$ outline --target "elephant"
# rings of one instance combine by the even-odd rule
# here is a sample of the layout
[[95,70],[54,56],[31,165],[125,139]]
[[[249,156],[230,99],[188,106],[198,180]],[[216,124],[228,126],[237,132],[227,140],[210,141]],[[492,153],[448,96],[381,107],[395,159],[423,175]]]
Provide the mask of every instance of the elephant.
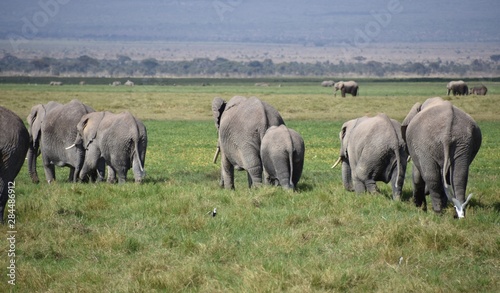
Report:
[[294,130],[286,127],[284,124],[279,126],[271,126],[266,132],[262,139],[260,152],[264,170],[264,178],[266,183],[279,185],[286,189],[295,189],[302,173],[304,163],[305,151],[304,141],[300,134]]
[[469,171],[469,167],[478,152],[481,145],[482,137],[480,128],[471,116],[439,97],[435,97],[426,100],[423,104],[417,103],[412,107],[402,124],[402,134],[413,162],[412,176],[413,180],[413,193],[415,205],[427,210],[425,195],[430,194],[433,210],[440,215],[442,210],[447,205],[448,199],[454,203],[458,218],[465,218],[465,209],[471,194],[466,201],[465,197]]
[[52,81],[48,84],[51,86],[60,86],[64,84],[60,81]]
[[15,183],[14,181],[22,167],[29,147],[29,134],[21,118],[10,110],[0,106],[0,223],[4,224],[4,215],[5,207],[10,197],[12,196],[10,190],[15,190]]
[[487,87],[483,85],[479,86],[476,86],[472,88],[470,88],[469,93],[469,94],[480,95],[486,95],[487,93]]
[[73,144],[67,148],[79,147],[85,150],[82,160],[82,166],[79,177],[82,181],[91,171],[97,170],[98,174],[98,181],[102,181],[104,177],[103,170],[104,162],[108,165],[108,183],[115,183],[117,178],[119,183],[125,183],[128,170],[132,168],[134,174],[135,182],[140,183],[145,176],[144,167],[147,145],[147,130],[143,123],[129,112],[124,112],[117,114],[109,112],[93,112],[82,116],[76,127],[77,129],[77,135]]
[[126,86],[134,86],[135,85],[133,81],[128,80],[123,84]]
[[31,108],[31,113],[27,116],[27,121],[29,125],[30,141],[30,145],[27,158],[28,162],[28,170],[31,178],[34,183],[38,183],[39,180],[36,168],[36,162],[39,150],[41,151],[45,174],[47,182],[51,183],[56,179],[55,170],[55,166],[66,166],[70,168],[69,181],[76,182],[80,169],[80,158],[83,154],[83,149],[76,148],[72,150],[66,150],[64,147],[74,142],[77,132],[76,126],[83,115],[94,111],[92,108],[75,99],[64,105],[56,102],[50,102],[45,105],[37,105]]
[[322,82],[321,85],[323,87],[331,87],[335,84],[334,81],[330,80],[326,80]]
[[285,123],[277,110],[267,103],[255,97],[248,98],[240,96],[235,96],[227,102],[218,97],[214,98],[212,102],[212,109],[215,125],[218,131],[218,141],[217,150],[213,160],[215,164],[220,151],[221,157],[221,176],[220,185],[227,189],[234,189],[234,169],[247,171],[248,183],[249,187],[257,187],[262,185],[262,176],[263,168],[260,154],[261,142],[267,129],[272,126],[278,126]]
[[390,118],[385,114],[378,114],[377,116],[371,117],[365,116],[360,118],[349,120],[342,125],[339,135],[341,146],[339,158],[332,168],[334,168],[338,163],[342,162],[342,178],[345,189],[349,191],[354,191],[358,193],[368,192],[375,193],[379,191],[376,185],[376,181],[391,182],[392,192],[392,197],[396,200],[400,199],[404,182],[408,156],[401,132],[401,126],[399,122]]
[[451,92],[454,96],[457,95],[467,95],[469,94],[469,90],[467,84],[462,80],[458,80],[460,81],[450,81],[447,85],[447,94],[449,97],[450,93]]
[[332,86],[335,88],[334,96],[336,96],[336,92],[339,90],[341,90],[342,97],[345,97],[347,92],[353,96],[357,96],[359,87],[357,83],[355,81],[351,81],[343,82],[345,81],[340,81],[336,83]]

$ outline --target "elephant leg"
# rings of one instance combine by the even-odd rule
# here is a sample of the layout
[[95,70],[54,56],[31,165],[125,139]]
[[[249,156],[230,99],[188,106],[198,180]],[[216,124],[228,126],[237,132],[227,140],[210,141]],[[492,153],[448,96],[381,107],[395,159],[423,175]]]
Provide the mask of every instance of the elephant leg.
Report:
[[413,182],[413,192],[414,202],[416,206],[417,207],[421,207],[425,212],[427,209],[427,205],[425,197],[425,183],[422,177],[421,177],[419,169],[417,167],[413,166],[412,176]]
[[56,180],[55,171],[55,166],[49,162],[45,162],[45,159],[44,162],[44,170],[47,182],[50,183],[51,183]]
[[108,165],[107,169],[108,171],[108,173],[107,182],[113,184],[117,182],[116,173],[115,169],[112,167]]
[[366,187],[364,182],[355,176],[354,175],[353,181],[354,187],[354,191],[357,193],[362,193],[366,192]]
[[128,168],[127,168],[124,166],[119,166],[116,170],[117,175],[118,179],[118,183],[121,184],[126,182]]
[[74,178],[75,176],[75,168],[73,167],[69,167],[70,169],[68,178],[68,182],[75,182]]
[[221,158],[221,184],[222,182],[224,188],[229,189],[234,189],[234,167],[225,156],[224,154]]
[[354,191],[353,183],[350,165],[347,162],[343,161],[342,164],[342,179],[344,187],[347,191]]
[[366,190],[371,193],[379,193],[379,190],[376,184],[376,181],[372,179],[368,179],[364,181],[365,187],[366,185]]
[[262,169],[264,169],[260,166],[256,166],[256,167],[249,168],[247,171],[248,175],[248,180],[249,188],[254,187],[258,187],[262,185]]

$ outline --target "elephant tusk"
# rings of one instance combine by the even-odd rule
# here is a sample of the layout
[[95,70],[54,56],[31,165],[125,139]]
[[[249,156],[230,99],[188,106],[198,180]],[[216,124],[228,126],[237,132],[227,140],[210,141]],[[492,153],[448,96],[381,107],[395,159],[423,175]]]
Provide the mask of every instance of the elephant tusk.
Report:
[[220,151],[220,147],[217,147],[213,160],[214,165],[215,164],[219,155]]
[[75,144],[72,144],[71,146],[64,148],[67,150],[71,149],[71,148],[75,147]]
[[333,169],[334,168],[340,163],[341,159],[340,155],[338,159],[331,168]]

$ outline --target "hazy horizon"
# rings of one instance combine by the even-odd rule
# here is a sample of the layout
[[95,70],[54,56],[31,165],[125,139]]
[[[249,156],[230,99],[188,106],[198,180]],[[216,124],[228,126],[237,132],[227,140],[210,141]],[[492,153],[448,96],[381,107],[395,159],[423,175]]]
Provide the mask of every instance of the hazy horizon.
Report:
[[295,0],[284,1],[242,0],[198,0],[194,1],[172,0],[148,0],[144,1],[120,0],[101,1],[91,0],[83,2],[71,0],[42,0],[36,1],[21,0],[4,3],[0,15],[0,38],[11,42],[13,50],[19,45],[34,39],[79,39],[119,41],[244,42],[306,44],[314,46],[367,46],[372,43],[409,42],[500,42],[499,20],[500,0],[459,1],[447,0],[441,1],[366,0],[340,1],[315,0],[306,2]]

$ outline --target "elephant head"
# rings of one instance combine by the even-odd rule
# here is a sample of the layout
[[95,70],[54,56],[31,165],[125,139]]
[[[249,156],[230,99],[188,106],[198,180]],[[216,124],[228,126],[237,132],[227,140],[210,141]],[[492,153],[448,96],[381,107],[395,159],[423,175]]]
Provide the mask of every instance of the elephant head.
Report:
[[80,146],[87,150],[97,136],[98,128],[99,130],[99,125],[104,117],[106,112],[93,112],[83,116],[79,123],[77,125],[77,135],[73,146]]

